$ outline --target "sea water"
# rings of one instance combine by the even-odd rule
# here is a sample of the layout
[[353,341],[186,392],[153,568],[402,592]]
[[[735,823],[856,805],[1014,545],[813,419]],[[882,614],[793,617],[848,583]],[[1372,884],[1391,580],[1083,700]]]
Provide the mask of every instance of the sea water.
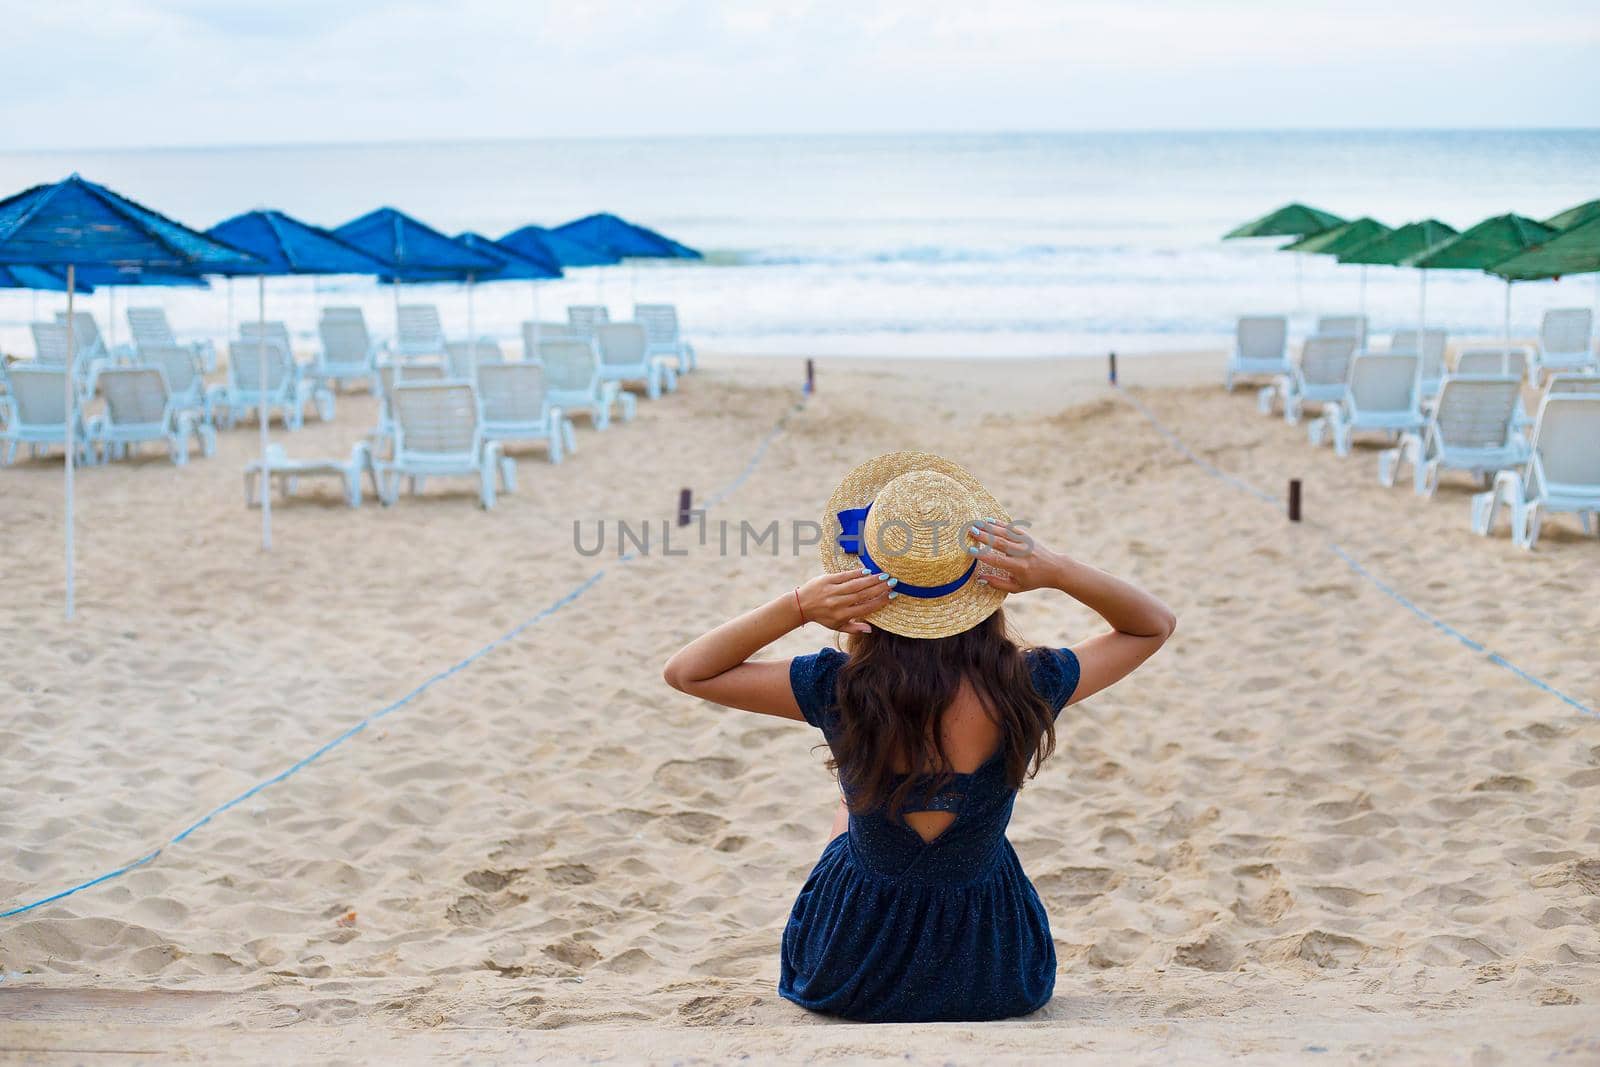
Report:
[[[1434,216],[1460,229],[1505,211],[1541,218],[1600,194],[1600,131],[1424,131],[1416,132],[1080,133],[614,139],[0,153],[0,192],[80,172],[199,229],[251,208],[272,207],[330,228],[383,204],[399,207],[449,234],[470,229],[495,237],[529,222],[549,225],[601,209],[644,223],[707,253],[705,261],[577,269],[559,282],[476,285],[470,314],[474,331],[515,344],[525,318],[560,319],[567,304],[605,302],[622,319],[633,302],[675,302],[687,331],[704,349],[792,355],[1091,355],[1219,347],[1240,313],[1289,313],[1303,332],[1317,313],[1353,313],[1363,301],[1361,268],[1275,251],[1284,240],[1221,241],[1229,228],[1293,199],[1347,216],[1371,215],[1391,225]],[[127,304],[163,304],[182,335],[223,337],[239,319],[257,315],[255,281],[243,280],[201,292],[143,289],[100,290],[87,300],[105,328],[114,300],[119,334]],[[395,293],[367,279],[268,279],[266,312],[310,344],[319,305],[360,304],[378,333],[392,327]],[[1499,336],[1505,287],[1478,272],[1434,271],[1426,279],[1427,321],[1461,336]],[[1416,324],[1422,276],[1410,269],[1375,267],[1364,272],[1365,306],[1377,333]],[[1512,326],[1529,335],[1547,306],[1596,306],[1600,281],[1586,276],[1515,287]],[[0,348],[30,356],[27,322],[59,309],[60,296],[0,291]],[[468,292],[459,284],[403,287],[401,301],[437,303],[449,334],[468,334]]]

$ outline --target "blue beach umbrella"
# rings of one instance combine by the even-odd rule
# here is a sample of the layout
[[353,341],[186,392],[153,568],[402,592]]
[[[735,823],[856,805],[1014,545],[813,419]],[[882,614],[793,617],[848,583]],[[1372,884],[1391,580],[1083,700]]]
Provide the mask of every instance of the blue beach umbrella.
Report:
[[619,263],[622,258],[593,245],[544,227],[527,225],[502,236],[496,243],[531,258],[567,267],[607,266]]
[[[621,262],[621,258],[605,250],[548,228],[535,225],[526,225],[499,238],[498,244],[530,256],[554,261],[564,268],[580,268],[612,266]],[[538,321],[537,297],[535,293],[534,320]]]
[[501,268],[493,272],[476,276],[483,281],[520,280],[546,280],[562,277],[562,263],[547,254],[530,254],[468,230],[455,236],[457,242],[501,260]]
[[[329,231],[297,220],[279,211],[261,209],[230,217],[207,231],[208,235],[253,254],[259,265],[236,273],[256,275],[258,283],[258,360],[261,403],[258,418],[263,470],[266,466],[269,441],[269,425],[266,399],[267,369],[264,322],[265,276],[273,275],[377,274],[387,269],[385,264]],[[259,478],[263,549],[271,548],[271,503],[268,477]]]
[[[553,231],[562,236],[578,240],[604,251],[620,260],[655,259],[702,259],[701,253],[660,233],[610,213],[597,213],[556,226]],[[630,276],[631,287],[636,290],[638,277],[635,271]]]
[[[201,274],[249,265],[251,257],[74,174],[62,182],[35,186],[0,202],[0,264],[66,268],[68,351],[74,351],[71,333],[76,271],[80,268],[112,268],[131,274],[146,271],[182,274]],[[65,614],[70,620],[74,609],[74,528],[73,517],[77,403],[75,374],[67,373],[66,381],[65,534]]]
[[[408,275],[418,272],[467,278],[475,274],[492,272],[502,264],[500,260],[455,241],[439,231],[391,207],[383,207],[333,229],[334,234],[385,264],[389,276],[402,283]],[[397,283],[394,288],[397,333],[400,292]],[[473,328],[469,306],[469,337]]]
[[520,248],[492,240],[479,234],[469,231],[456,235],[457,241],[482,252],[501,258],[505,264],[500,270],[488,275],[477,276],[480,281],[500,281],[529,280],[532,299],[533,319],[538,321],[538,282],[562,277],[564,272],[560,261],[549,253],[548,249],[529,243]]
[[619,259],[640,258],[696,259],[704,258],[701,253],[648,228],[628,221],[610,213],[597,213],[554,227],[553,232],[561,236],[577,240],[603,251]]
[[524,251],[469,231],[456,235],[456,242],[494,259],[500,264],[497,268],[486,271],[449,273],[426,271],[397,272],[384,278],[387,282],[418,282],[422,283],[448,281],[465,282],[467,286],[469,317],[469,338],[475,344],[473,313],[473,291],[477,282],[524,280],[532,282],[534,317],[537,321],[537,282],[562,277],[562,265],[542,247],[529,243]]
[[[65,276],[49,269],[17,265],[9,267],[0,267],[0,288],[23,289],[37,291],[66,292],[67,288]],[[77,292],[84,294],[93,293],[93,287],[81,281],[77,286]]]

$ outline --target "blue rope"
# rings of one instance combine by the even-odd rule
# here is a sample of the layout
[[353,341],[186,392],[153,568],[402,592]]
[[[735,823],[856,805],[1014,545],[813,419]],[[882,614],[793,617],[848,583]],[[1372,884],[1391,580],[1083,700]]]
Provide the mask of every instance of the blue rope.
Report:
[[[214,808],[151,851],[130,863],[56,893],[0,912],[0,919],[18,916],[116,878],[156,860],[167,848],[180,843],[221,815],[270,787],[292,776],[363,731],[370,725],[412,703],[430,688],[462,671],[578,599],[605,576],[607,568],[601,568],[554,602],[463,659],[431,676],[401,697],[367,716],[282,771],[260,782]],[[706,510],[727,497],[748,479],[771,443],[784,428],[790,416],[805,407],[802,401],[784,414],[761,442],[753,456],[736,478],[703,505]],[[631,553],[619,556],[619,564],[631,563],[636,557]]]
[[[1473,652],[1485,655],[1490,662],[1509,671],[1521,679],[1586,715],[1600,717],[1600,711],[1555,688],[1537,676],[1523,669],[1438,617],[1425,610],[1399,591],[1373,574],[1342,546],[1331,540],[1326,540],[1327,547],[1355,573],[1406,609]],[[1168,428],[1135,396],[1114,385],[1120,395],[1130,402],[1177,450],[1213,476],[1276,508],[1277,498],[1242,479],[1224,471],[1197,455],[1172,431]]]
[[703,506],[704,511],[720,503],[744,484],[764,456],[769,446],[784,430],[790,416],[804,409],[806,400],[802,399],[783,415],[760,442],[744,468],[729,484],[707,499]]

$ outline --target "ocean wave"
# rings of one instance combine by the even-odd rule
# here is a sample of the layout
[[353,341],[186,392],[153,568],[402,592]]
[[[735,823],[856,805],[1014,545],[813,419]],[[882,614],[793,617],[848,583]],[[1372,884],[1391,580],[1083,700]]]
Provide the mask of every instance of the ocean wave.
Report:
[[1125,255],[1135,251],[1149,252],[1124,245],[1034,244],[1003,248],[987,248],[921,244],[886,248],[834,248],[812,249],[780,248],[724,251],[707,255],[707,261],[730,266],[848,266],[898,264],[993,264],[1034,262],[1056,258],[1080,258]]

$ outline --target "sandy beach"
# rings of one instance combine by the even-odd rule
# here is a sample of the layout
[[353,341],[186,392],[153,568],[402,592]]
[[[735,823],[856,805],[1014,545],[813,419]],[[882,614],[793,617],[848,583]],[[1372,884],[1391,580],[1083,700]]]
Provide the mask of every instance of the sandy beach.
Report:
[[[61,620],[60,462],[30,460],[0,472],[0,707],[0,912],[142,858],[224,801],[285,770],[381,709],[394,710],[122,876],[0,923],[0,1062],[417,1061],[468,1055],[503,1061],[1114,1063],[1600,1063],[1600,723],[1494,658],[1591,707],[1600,705],[1598,543],[1557,518],[1531,554],[1468,530],[1469,479],[1448,475],[1433,501],[1377,485],[1375,445],[1342,459],[1255,408],[1253,391],[1222,392],[1220,353],[1123,359],[1120,395],[1097,360],[819,360],[817,392],[800,408],[801,360],[709,354],[681,388],[605,434],[580,428],[578,455],[551,467],[537,448],[520,454],[519,489],[486,514],[465,482],[440,483],[392,508],[347,509],[326,484],[275,510],[275,548],[263,555],[239,479],[257,443],[253,425],[221,434],[217,455],[176,469],[159,453],[79,474],[79,618]],[[815,549],[792,545],[791,523],[815,518],[843,471],[878,452],[933,449],[965,465],[1049,540],[1162,595],[1183,621],[1153,665],[1062,717],[1057,755],[1021,793],[1010,835],[1050,913],[1060,964],[1055,1000],[1034,1016],[1002,1024],[864,1027],[815,1017],[776,996],[779,934],[794,895],[824,843],[836,799],[816,733],[803,725],[712,708],[662,685],[661,664],[687,637],[816,573]],[[710,508],[708,543],[685,537],[618,560],[616,522],[663,526],[685,485]],[[1007,604],[1011,623],[1027,641],[1064,645],[1095,624],[1066,598],[1029,595]],[[344,394],[336,421],[276,437],[293,455],[343,455],[376,417],[370,396]],[[781,524],[779,550],[719,551],[720,521]],[[1190,462],[1129,397],[1216,468],[1270,493],[1269,505]],[[1276,501],[1290,477],[1305,481],[1305,523],[1289,525]],[[1446,633],[1357,572],[1331,547],[1481,648]],[[599,555],[574,549],[574,521],[609,529]],[[834,635],[812,625],[771,652],[812,651]]]

